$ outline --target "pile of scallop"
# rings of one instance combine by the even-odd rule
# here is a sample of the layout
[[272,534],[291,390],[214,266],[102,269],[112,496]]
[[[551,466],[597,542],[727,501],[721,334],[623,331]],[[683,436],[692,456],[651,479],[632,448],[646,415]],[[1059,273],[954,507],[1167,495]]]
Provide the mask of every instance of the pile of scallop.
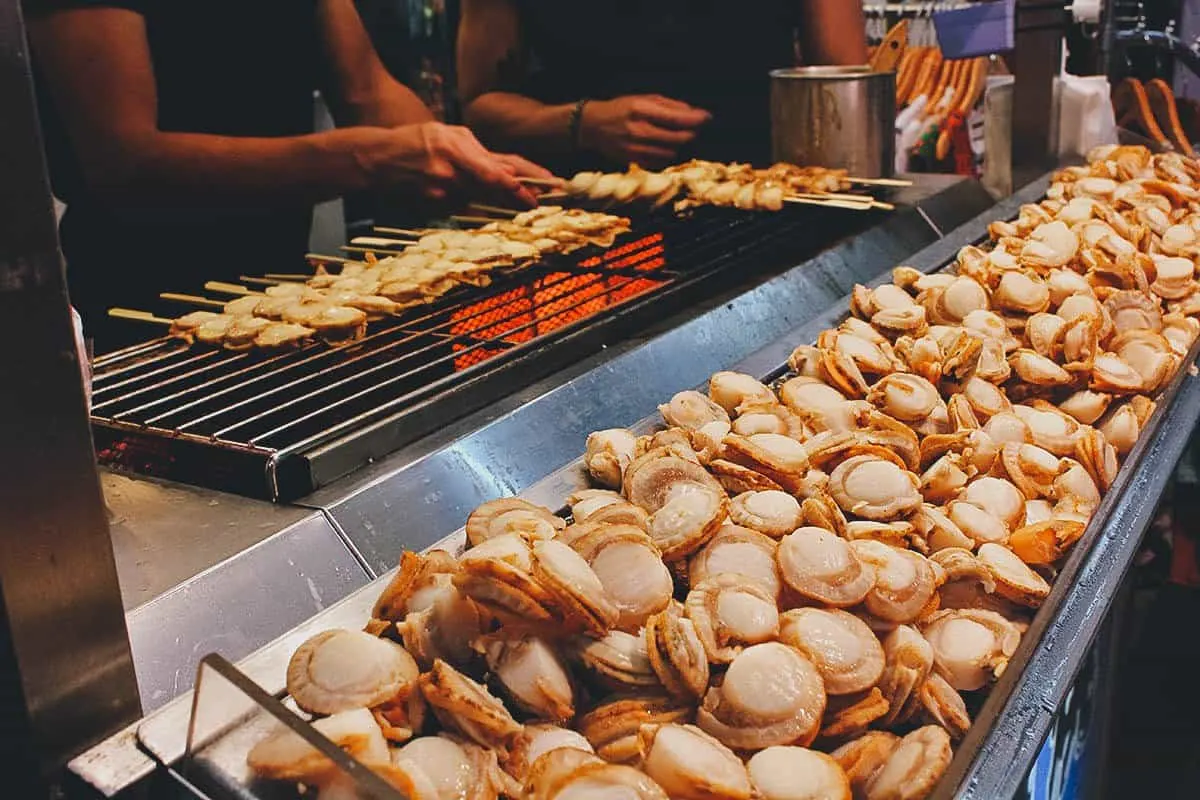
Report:
[[[321,731],[413,800],[660,798],[761,800],[922,798],[934,789],[988,690],[1005,668],[1069,550],[1079,538],[1200,329],[1196,259],[1200,251],[1200,165],[1175,155],[1152,156],[1139,148],[1106,148],[1086,167],[1060,173],[1045,200],[992,227],[992,246],[964,248],[950,271],[928,275],[902,266],[879,288],[855,287],[849,319],[792,353],[792,373],[772,388],[745,374],[718,372],[705,392],[682,391],[660,408],[667,427],[647,436],[611,429],[588,437],[585,464],[598,487],[571,496],[569,518],[515,498],[487,502],[467,519],[465,552],[406,553],[365,631],[332,630],[304,642],[289,665],[287,691]],[[346,777],[291,733],[263,740],[248,757],[256,775],[319,787],[321,800],[356,796]]]

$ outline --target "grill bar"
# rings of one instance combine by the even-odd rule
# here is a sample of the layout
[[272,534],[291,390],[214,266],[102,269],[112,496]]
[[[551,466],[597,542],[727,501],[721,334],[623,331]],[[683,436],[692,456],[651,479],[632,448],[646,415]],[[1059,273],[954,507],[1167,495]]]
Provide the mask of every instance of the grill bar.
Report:
[[283,354],[196,351],[165,338],[97,359],[95,421],[98,447],[109,462],[194,481],[253,495],[272,497],[307,493],[318,486],[309,458],[320,458],[333,465],[321,468],[322,480],[386,451],[462,413],[467,405],[487,403],[487,395],[457,391],[467,385],[500,391],[497,376],[536,357],[546,364],[563,357],[549,350],[551,343],[589,329],[616,330],[596,322],[619,319],[657,295],[674,295],[721,270],[755,268],[754,254],[778,251],[827,213],[790,210],[772,216],[706,208],[692,218],[650,218],[633,222],[633,231],[606,250],[590,250],[498,276],[488,287],[460,287],[433,304],[380,324],[361,340],[337,346],[317,343]]

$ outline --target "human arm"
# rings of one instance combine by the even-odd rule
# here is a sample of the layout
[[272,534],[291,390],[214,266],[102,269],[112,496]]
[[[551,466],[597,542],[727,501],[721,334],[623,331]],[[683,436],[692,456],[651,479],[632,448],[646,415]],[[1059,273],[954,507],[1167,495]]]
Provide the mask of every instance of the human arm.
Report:
[[861,3],[848,0],[799,0],[801,49],[805,63],[816,65],[862,65],[868,62],[864,16]]
[[110,7],[79,7],[35,15],[27,25],[35,55],[92,191],[113,205],[129,207],[218,204],[245,205],[310,203],[354,191],[392,189],[438,198],[461,186],[503,191],[529,202],[529,194],[517,184],[513,173],[525,167],[493,157],[467,131],[431,123],[393,127],[362,126],[292,137],[238,137],[159,130],[157,123],[157,91],[143,16],[135,11]]
[[380,60],[352,0],[319,0],[318,19],[330,77],[325,92],[339,124],[391,127],[435,120],[433,114],[415,93],[393,77]]
[[515,92],[512,72],[520,62],[522,47],[517,9],[511,0],[463,0],[457,42],[459,91],[468,124],[489,144],[532,154],[560,154],[579,149],[600,153],[616,162],[655,163],[672,159],[679,148],[695,137],[695,129],[709,119],[708,113],[676,100],[655,95],[626,96],[608,100],[592,99],[583,106],[577,138],[570,122],[577,103],[547,104]]

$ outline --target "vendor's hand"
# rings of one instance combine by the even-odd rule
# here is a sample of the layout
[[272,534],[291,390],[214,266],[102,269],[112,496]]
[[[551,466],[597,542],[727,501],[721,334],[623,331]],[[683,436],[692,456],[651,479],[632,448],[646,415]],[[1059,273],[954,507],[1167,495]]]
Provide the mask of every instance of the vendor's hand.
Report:
[[591,101],[584,105],[580,127],[580,145],[585,149],[597,152],[618,163],[636,162],[643,165],[654,166],[675,161],[679,149],[695,137],[697,128],[712,118],[708,112],[679,101],[658,95],[632,95],[601,101]]
[[518,177],[551,178],[548,171],[517,156],[489,152],[467,128],[436,123],[423,123],[390,129],[386,157],[375,167],[384,185],[415,184],[420,194],[427,199],[442,202],[461,195],[499,197],[528,207],[536,204],[531,191],[518,181]]

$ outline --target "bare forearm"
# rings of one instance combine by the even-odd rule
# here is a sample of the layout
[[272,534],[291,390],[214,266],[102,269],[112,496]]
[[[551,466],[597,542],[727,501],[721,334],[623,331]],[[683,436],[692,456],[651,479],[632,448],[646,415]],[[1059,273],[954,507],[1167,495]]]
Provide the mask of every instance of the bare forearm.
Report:
[[381,79],[371,96],[355,103],[352,108],[350,123],[358,125],[389,127],[435,121],[432,112],[414,92],[388,74]]
[[489,147],[537,155],[567,153],[575,145],[571,140],[571,116],[575,105],[548,105],[521,95],[505,92],[488,92],[475,98],[465,109],[466,121]]
[[384,128],[356,127],[294,137],[274,138],[244,138],[185,133],[158,133],[148,136],[127,154],[112,154],[103,160],[108,166],[89,175],[97,190],[113,204],[136,207],[148,204],[190,206],[215,204],[250,206],[272,204],[310,204],[349,192],[373,188],[376,184],[376,167],[388,147]]

